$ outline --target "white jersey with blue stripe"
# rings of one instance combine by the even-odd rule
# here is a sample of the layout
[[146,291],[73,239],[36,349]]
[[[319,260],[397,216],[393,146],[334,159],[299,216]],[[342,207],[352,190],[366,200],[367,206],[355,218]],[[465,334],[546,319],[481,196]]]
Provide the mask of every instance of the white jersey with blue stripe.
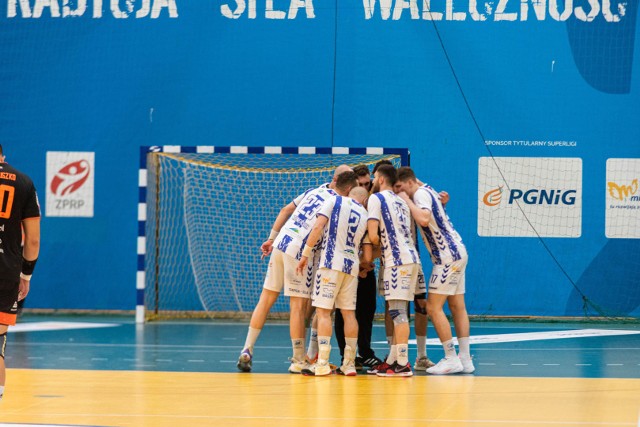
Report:
[[410,211],[406,202],[390,190],[386,190],[373,194],[368,201],[368,206],[369,220],[375,219],[379,221],[380,236],[382,253],[384,260],[384,265],[388,267],[411,264],[420,264],[420,260],[412,234],[412,228]]
[[419,208],[430,210],[432,214],[429,223],[426,227],[419,227],[425,245],[429,251],[433,264],[436,265],[444,264],[459,260],[467,254],[466,249],[459,234],[454,228],[440,200],[439,195],[433,188],[427,185],[423,185],[413,194],[413,201]]
[[325,185],[306,192],[299,196],[293,201],[296,206],[296,208],[281,230],[274,242],[273,247],[299,260],[306,242],[309,234],[315,224],[317,218],[317,214],[325,201],[337,194]]
[[359,253],[366,234],[368,214],[363,206],[349,197],[336,196],[331,198],[324,203],[318,214],[327,217],[328,221],[325,227],[319,267],[339,271],[357,278],[359,271]]

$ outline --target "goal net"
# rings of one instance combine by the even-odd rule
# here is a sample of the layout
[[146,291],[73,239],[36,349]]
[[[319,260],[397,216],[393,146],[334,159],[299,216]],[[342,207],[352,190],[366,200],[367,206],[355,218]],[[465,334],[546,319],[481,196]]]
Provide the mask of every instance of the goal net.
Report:
[[[366,164],[371,170],[376,162],[386,159],[398,167],[407,163],[407,150],[365,149],[327,149],[288,154],[275,149],[269,153],[269,147],[240,149],[213,147],[177,147],[165,149],[146,153],[146,208],[144,272],[144,309],[147,319],[158,317],[244,317],[251,313],[260,295],[268,263],[267,259],[261,260],[260,245],[268,236],[273,222],[281,209],[302,192],[330,181],[337,166]],[[281,296],[272,309],[272,314],[288,313],[288,301]]]

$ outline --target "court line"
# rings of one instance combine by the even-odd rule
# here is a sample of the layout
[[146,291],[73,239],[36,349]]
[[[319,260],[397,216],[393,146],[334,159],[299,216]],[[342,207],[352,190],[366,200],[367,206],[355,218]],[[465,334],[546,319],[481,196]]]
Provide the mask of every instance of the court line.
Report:
[[[62,416],[67,417],[71,415],[78,417],[133,418],[154,418],[187,419],[224,420],[260,420],[275,421],[279,420],[286,421],[304,421],[308,422],[317,421],[352,422],[358,421],[383,422],[397,423],[398,422],[421,422],[485,424],[486,423],[516,425],[574,425],[583,426],[588,425],[599,426],[603,425],[608,426],[630,426],[635,427],[635,422],[584,421],[556,421],[552,420],[548,421],[540,420],[496,420],[456,419],[424,418],[394,418],[350,417],[295,417],[283,416],[279,417],[273,416],[233,416],[199,415],[157,414],[123,414],[105,413],[101,414],[93,413],[42,413],[41,416]],[[0,427],[4,427],[1,423]]]

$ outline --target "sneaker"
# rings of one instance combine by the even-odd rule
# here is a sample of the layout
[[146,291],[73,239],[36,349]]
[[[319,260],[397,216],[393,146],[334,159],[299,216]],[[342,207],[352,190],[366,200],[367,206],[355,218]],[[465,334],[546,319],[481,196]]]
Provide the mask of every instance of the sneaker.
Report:
[[441,375],[458,373],[463,371],[463,366],[458,356],[451,357],[441,359],[436,365],[427,369],[426,372],[430,374]]
[[357,370],[356,366],[354,362],[350,363],[344,364],[338,368],[336,372],[338,375],[351,376],[356,376],[357,374]]
[[435,366],[435,362],[434,364],[429,358],[425,357],[419,357],[421,358],[417,358],[413,367],[415,371],[425,371],[429,368]]
[[396,361],[385,371],[376,373],[377,376],[386,377],[405,377],[414,376],[412,371],[411,366],[408,362],[406,365],[399,365]]
[[302,369],[300,373],[305,376],[322,376],[331,375],[332,371],[330,364],[325,362],[326,363],[316,363],[312,365]]
[[373,356],[366,359],[362,359],[361,364],[362,362],[363,367],[374,367],[384,362],[376,356]]
[[459,358],[461,363],[462,363],[463,368],[462,373],[469,374],[473,373],[475,370],[475,368],[471,357],[460,356]]
[[244,349],[241,353],[238,359],[237,366],[238,369],[242,372],[251,372],[252,366],[252,355],[249,349]]
[[379,372],[386,372],[389,367],[391,366],[384,361],[379,364],[372,367],[371,369],[367,370],[367,374],[370,374],[375,375]]
[[307,369],[311,366],[309,364],[306,360],[304,361],[299,361],[293,358],[290,358],[291,364],[287,370],[291,373],[298,374],[302,372],[302,370]]

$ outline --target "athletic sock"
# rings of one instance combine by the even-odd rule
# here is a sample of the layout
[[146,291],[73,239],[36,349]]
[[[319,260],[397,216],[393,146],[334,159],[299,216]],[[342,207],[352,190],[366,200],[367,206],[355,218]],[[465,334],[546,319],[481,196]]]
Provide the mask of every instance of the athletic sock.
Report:
[[447,358],[456,356],[456,352],[455,347],[453,340],[449,340],[447,341],[442,343],[444,349],[445,357]]
[[427,356],[426,341],[427,337],[425,336],[416,336],[417,348],[417,358],[419,359],[424,357],[425,359]]
[[313,360],[316,356],[318,352],[318,340],[317,329],[311,328],[310,331],[311,331],[307,353],[307,357],[309,360]]
[[459,350],[459,355],[466,358],[470,358],[470,348],[469,337],[461,337],[463,338],[458,338]]
[[397,357],[397,346],[395,345],[391,345],[390,350],[390,352],[386,360],[386,363],[390,365],[394,363],[396,361]]
[[300,362],[304,361],[304,338],[305,337],[301,338],[292,339],[293,357],[294,358],[296,362]]
[[243,349],[249,349],[252,355],[253,353],[253,349],[260,333],[261,333],[261,329],[257,329],[250,327],[249,327],[245,343]]
[[406,366],[408,363],[408,344],[397,344],[396,347],[397,357],[397,361],[398,365],[402,366]]

